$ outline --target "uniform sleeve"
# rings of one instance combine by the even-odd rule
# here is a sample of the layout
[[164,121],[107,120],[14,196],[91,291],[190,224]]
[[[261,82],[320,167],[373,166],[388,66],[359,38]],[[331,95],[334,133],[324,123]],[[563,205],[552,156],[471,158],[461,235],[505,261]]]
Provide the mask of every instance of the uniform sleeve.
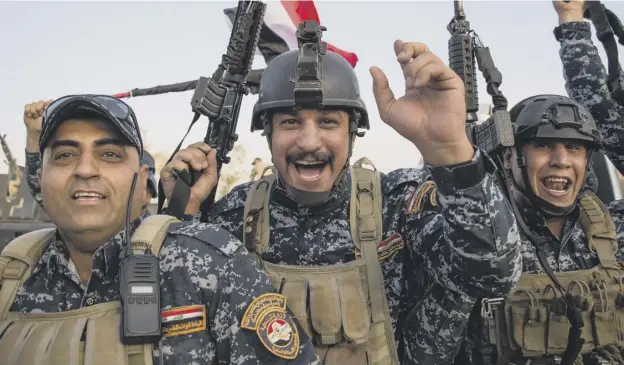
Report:
[[570,97],[586,106],[594,117],[604,142],[604,152],[622,174],[624,172],[624,145],[622,144],[624,127],[622,120],[624,113],[624,108],[615,102],[612,98],[607,85],[608,76],[597,49],[591,40],[591,28],[589,22],[568,22],[560,25],[556,30],[561,30],[554,33],[560,33],[560,56],[563,66],[567,92]]
[[25,159],[26,163],[25,170],[27,183],[29,187],[31,193],[34,198],[41,207],[43,206],[41,195],[41,188],[37,174],[38,169],[41,167],[41,159],[39,153],[32,153],[26,152],[26,157]]
[[502,296],[509,292],[518,280],[521,273],[520,239],[516,222],[509,203],[500,187],[493,162],[487,157],[483,157],[481,151],[477,150],[471,162],[452,166],[428,167],[437,187],[437,209],[411,213],[407,212],[405,234],[411,257],[417,267],[421,265],[441,286],[468,297]]
[[[410,364],[435,364],[442,363],[451,364],[459,351],[461,342],[465,338],[468,321],[473,308],[476,303],[476,299],[454,292],[450,292],[437,284],[433,284],[417,307],[413,308],[405,321],[404,332],[404,347],[403,362]],[[440,331],[441,327],[445,330]]]
[[[302,328],[294,319],[289,311],[280,312],[268,306],[269,301],[279,297],[266,274],[259,270],[246,250],[241,249],[231,259],[225,270],[225,278],[217,293],[212,310],[216,312],[211,325],[216,341],[217,359],[230,359],[219,364],[241,364],[241,358],[256,358],[260,364],[318,364],[318,359],[310,340]],[[257,320],[257,330],[248,329]],[[282,336],[270,337],[281,330]],[[264,311],[268,312],[264,317],[259,313]],[[255,319],[253,313],[260,316]],[[290,360],[285,358],[295,356]],[[244,364],[257,363],[253,361]],[[211,288],[202,288],[203,291]]]
[[[237,247],[223,266],[219,267],[219,278],[213,274],[203,275],[211,272],[210,266],[215,264],[208,258],[197,262],[204,264],[192,270],[197,273],[196,280],[207,308],[212,336],[215,340],[216,356],[219,364],[249,365],[254,364],[318,364],[318,359],[310,340],[288,309],[279,309],[275,304],[275,299],[282,297],[277,294],[268,277],[256,264],[251,255],[242,247],[242,243],[230,235],[229,248]],[[269,336],[275,331],[281,331],[279,336]],[[257,330],[250,329],[255,322],[258,326]]]

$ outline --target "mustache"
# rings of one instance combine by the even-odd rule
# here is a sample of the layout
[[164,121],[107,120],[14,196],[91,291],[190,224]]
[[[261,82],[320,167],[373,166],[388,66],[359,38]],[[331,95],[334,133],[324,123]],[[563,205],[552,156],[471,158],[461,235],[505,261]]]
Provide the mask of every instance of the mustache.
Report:
[[302,152],[290,154],[286,156],[286,161],[289,163],[293,163],[298,160],[305,160],[306,158],[318,161],[321,161],[328,164],[332,163],[334,159],[333,154],[320,152]]

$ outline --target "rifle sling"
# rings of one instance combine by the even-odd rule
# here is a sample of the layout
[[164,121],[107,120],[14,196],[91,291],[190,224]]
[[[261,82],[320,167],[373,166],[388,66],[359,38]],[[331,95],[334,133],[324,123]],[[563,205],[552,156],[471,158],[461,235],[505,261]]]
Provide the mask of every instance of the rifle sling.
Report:
[[[190,184],[191,180],[190,175],[187,171],[178,172],[175,186],[167,208],[167,214],[171,215],[181,220],[183,220],[184,213],[190,197]],[[200,118],[201,114],[195,113],[186,133],[168,160],[167,163],[171,162],[176,153],[180,150],[183,143],[193,126]],[[165,196],[162,184],[159,178],[158,189],[158,213],[163,215],[163,207],[165,200]]]

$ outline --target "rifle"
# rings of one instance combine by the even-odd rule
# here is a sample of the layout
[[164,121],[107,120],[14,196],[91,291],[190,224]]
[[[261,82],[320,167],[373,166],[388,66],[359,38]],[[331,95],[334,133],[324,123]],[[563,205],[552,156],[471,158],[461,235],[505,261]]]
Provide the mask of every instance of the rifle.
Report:
[[[499,89],[503,77],[494,64],[489,48],[483,45],[478,35],[471,28],[464,11],[462,0],[454,0],[454,16],[448,24],[447,29],[451,35],[448,43],[449,53],[449,67],[461,77],[464,83],[466,94],[466,130],[469,140],[481,149],[488,153],[496,152],[502,147],[514,146],[513,129],[507,107],[507,100]],[[481,124],[477,124],[478,100],[478,91],[475,65],[477,65],[487,83],[487,90],[492,99],[493,105],[491,117]]]
[[[217,170],[217,177],[220,176],[222,165],[229,163],[230,159],[227,155],[232,149],[238,138],[236,128],[243,96],[248,94],[247,78],[250,72],[263,23],[263,17],[267,5],[259,1],[239,1],[227,50],[211,78],[199,77],[191,102],[191,106],[194,116],[184,140],[193,125],[202,115],[209,118],[209,123],[204,142],[216,150]],[[176,183],[167,209],[169,213],[179,218],[183,216],[190,194],[190,188],[203,173],[199,171],[176,171],[177,177]],[[202,221],[206,221],[206,214],[215,199],[217,189],[216,185],[210,195],[201,205]],[[164,194],[159,182],[159,212],[163,210]],[[181,141],[168,162],[181,148]]]
[[[624,45],[624,27],[619,19],[612,11],[608,9],[599,1],[587,1],[587,7],[584,13],[584,18],[590,19],[596,29],[596,35],[603,45],[607,54],[608,66],[608,75],[607,86],[614,100],[619,104],[624,106],[624,73],[619,63],[618,47],[617,43]],[[614,39],[617,34],[618,42]]]
[[16,160],[13,156],[10,150],[6,141],[6,135],[0,135],[0,142],[3,151],[7,159],[5,162],[9,165],[10,170],[15,177],[13,180],[19,181],[21,173],[18,165]]

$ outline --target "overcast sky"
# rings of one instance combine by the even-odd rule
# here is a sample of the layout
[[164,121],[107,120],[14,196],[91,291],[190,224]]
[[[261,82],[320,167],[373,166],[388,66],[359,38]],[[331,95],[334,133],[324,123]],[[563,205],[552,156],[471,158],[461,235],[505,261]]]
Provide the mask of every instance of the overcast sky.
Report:
[[[75,93],[117,93],[132,89],[190,80],[213,74],[227,43],[230,34],[222,9],[236,5],[236,1],[170,2],[104,2],[0,2],[0,133],[7,135],[10,147],[21,165],[24,161],[25,131],[22,120],[23,106],[28,102]],[[434,52],[446,60],[449,34],[445,28],[453,14],[453,1],[376,2],[372,1],[317,1],[316,4],[322,24],[328,27],[324,39],[343,49],[357,53],[359,60],[356,68],[365,101],[371,115],[372,130],[356,143],[354,157],[368,156],[383,171],[417,165],[420,155],[413,145],[400,137],[379,119],[373,95],[369,66],[377,65],[386,72],[397,94],[402,95],[403,79],[393,51],[393,40],[426,42]],[[565,93],[559,49],[552,32],[557,23],[557,16],[550,1],[464,1],[467,17],[485,45],[490,47],[495,63],[503,75],[502,90],[512,104],[531,94],[542,93]],[[145,139],[152,152],[171,153],[184,134],[192,117],[189,103],[192,96],[190,92],[143,97],[128,100],[146,133]],[[246,149],[245,164],[250,164],[254,157],[270,158],[264,137],[249,132],[251,112],[257,97],[249,96],[244,99],[238,126],[239,141]],[[203,139],[207,119],[202,118],[186,140],[186,144]],[[603,1],[617,14],[624,18],[624,2]],[[490,103],[484,82],[480,77],[480,103]],[[263,60],[257,57],[253,68],[265,67]],[[0,172],[6,172],[6,166],[2,164]]]

